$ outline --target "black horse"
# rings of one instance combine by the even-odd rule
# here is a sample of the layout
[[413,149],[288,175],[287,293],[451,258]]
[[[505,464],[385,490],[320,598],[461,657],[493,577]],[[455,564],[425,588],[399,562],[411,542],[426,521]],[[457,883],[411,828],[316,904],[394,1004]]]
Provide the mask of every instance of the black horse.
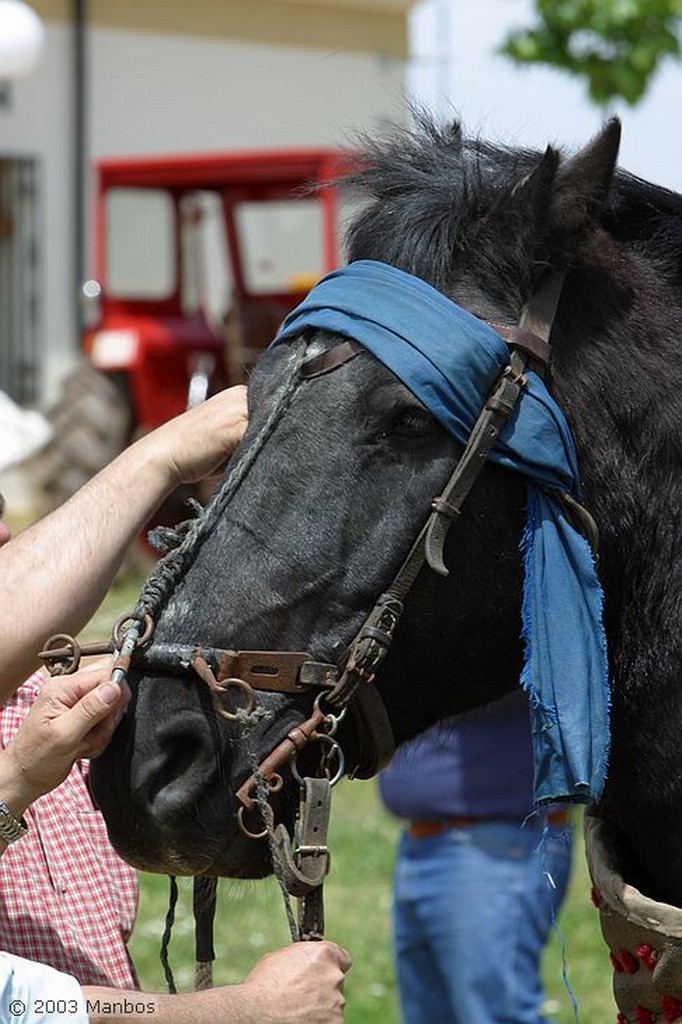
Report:
[[[611,121],[588,147],[569,158],[551,147],[543,154],[464,139],[458,126],[440,128],[423,116],[416,127],[365,148],[352,182],[368,199],[349,231],[349,260],[378,260],[420,277],[473,314],[493,324],[514,326],[549,270],[566,273],[552,329],[548,386],[570,422],[579,456],[585,502],[600,527],[599,562],[612,684],[612,745],[603,811],[620,832],[630,879],[651,896],[682,906],[682,772],[679,767],[682,571],[680,522],[682,437],[682,199],[616,169],[620,125]],[[350,350],[332,366],[344,338],[317,330],[267,351],[249,382],[249,429],[228,470],[222,491],[160,568],[146,598],[156,617],[154,646],[306,652],[319,671],[336,662],[400,567],[462,449],[382,363]],[[249,838],[238,824],[235,792],[292,728],[310,718],[315,689],[259,693],[256,711],[227,722],[216,713],[209,687],[194,673],[149,664],[132,672],[133,701],[108,750],[93,767],[93,788],[119,852],[144,870],[257,878],[271,870],[269,844]],[[486,463],[444,545],[447,577],[422,566],[376,681],[398,744],[443,717],[489,701],[518,686],[522,663],[520,624],[523,568],[519,545],[525,519],[526,480],[509,469]],[[362,776],[375,770],[381,755],[365,757],[361,732],[349,714],[339,733],[348,763]],[[275,818],[291,828],[299,784],[282,768],[283,787],[269,796]],[[243,701],[240,688],[231,683],[224,697],[233,707]],[[246,814],[247,829],[259,831],[258,811]],[[194,663],[206,678],[206,661]]]

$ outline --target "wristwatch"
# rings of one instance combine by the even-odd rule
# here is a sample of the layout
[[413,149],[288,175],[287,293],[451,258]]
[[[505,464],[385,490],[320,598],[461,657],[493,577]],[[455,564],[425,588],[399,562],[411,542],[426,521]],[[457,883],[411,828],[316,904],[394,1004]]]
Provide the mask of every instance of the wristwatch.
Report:
[[0,799],[0,838],[8,845],[23,837],[28,831],[28,826],[23,817],[17,819],[4,802]]

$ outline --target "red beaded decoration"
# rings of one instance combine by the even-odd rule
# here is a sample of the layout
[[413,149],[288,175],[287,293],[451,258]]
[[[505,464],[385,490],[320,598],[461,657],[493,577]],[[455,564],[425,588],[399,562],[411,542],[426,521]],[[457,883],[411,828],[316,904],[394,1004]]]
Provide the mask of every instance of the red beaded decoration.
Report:
[[618,973],[622,973],[624,970],[624,968],[618,957],[615,953],[611,951],[609,955],[610,960],[614,969]]
[[644,944],[637,949],[637,955],[643,966],[649,970],[653,971],[658,960],[658,957],[652,946],[648,944]]
[[672,1024],[682,1017],[682,1001],[671,995],[663,995],[662,1002],[663,1020]]
[[652,1011],[644,1007],[638,1006],[636,1009],[636,1016],[637,1024],[655,1024],[655,1018]]
[[640,966],[639,961],[636,956],[626,949],[623,948],[619,950],[619,958],[624,971],[629,974],[633,974],[636,973]]

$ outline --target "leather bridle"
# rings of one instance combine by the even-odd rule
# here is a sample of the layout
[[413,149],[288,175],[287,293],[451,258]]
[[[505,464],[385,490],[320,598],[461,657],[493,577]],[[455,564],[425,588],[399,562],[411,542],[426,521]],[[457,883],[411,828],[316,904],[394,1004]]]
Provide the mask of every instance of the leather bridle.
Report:
[[[526,384],[528,368],[542,375],[549,363],[549,339],[564,280],[564,272],[549,271],[524,308],[518,326],[491,325],[509,346],[510,359],[484,404],[454,471],[441,493],[432,500],[430,513],[390,586],[381,594],[347,649],[337,654],[335,663],[317,661],[307,652],[273,651],[234,651],[199,645],[153,642],[154,621],[132,617],[116,624],[111,644],[78,645],[72,637],[52,637],[40,656],[52,664],[52,671],[75,671],[81,653],[115,652],[115,673],[125,677],[132,664],[142,672],[193,673],[207,685],[217,713],[228,720],[246,722],[253,715],[258,691],[298,695],[317,691],[310,716],[290,731],[237,789],[238,819],[243,832],[254,840],[268,836],[288,893],[302,897],[298,937],[317,938],[323,935],[322,884],[329,865],[326,838],[331,786],[344,774],[344,753],[334,737],[340,719],[349,711],[353,715],[357,741],[357,760],[345,773],[352,777],[369,778],[390,760],[395,748],[392,726],[375,678],[391,644],[409,593],[424,566],[443,576],[449,575],[443,559],[446,538]],[[243,819],[257,804],[264,818],[272,816],[266,797],[283,786],[282,770],[287,764],[302,787],[296,854],[283,824],[252,833]],[[300,379],[310,380],[333,371],[367,351],[350,338],[301,363]],[[299,752],[315,741],[327,747],[319,763],[326,778],[301,778],[295,765]],[[212,894],[202,926],[197,916],[198,960],[203,964],[212,959],[211,920],[215,907],[215,882],[206,880]],[[560,494],[569,515],[586,535],[596,553],[597,529],[590,515],[569,495]],[[225,707],[225,699],[235,697],[236,710]]]
[[[466,447],[442,492],[432,500],[430,513],[390,586],[381,594],[348,648],[332,663],[316,661],[308,652],[272,651],[235,651],[197,645],[150,642],[154,623],[132,620],[126,632],[117,622],[112,649],[118,652],[117,670],[124,675],[132,663],[142,672],[194,673],[209,687],[217,713],[230,721],[250,714],[258,690],[297,695],[318,691],[310,717],[292,729],[237,790],[236,796],[244,812],[254,808],[256,781],[261,778],[273,791],[282,787],[281,769],[312,741],[326,741],[348,708],[353,716],[358,742],[357,762],[346,770],[350,777],[369,778],[391,759],[395,745],[388,713],[374,680],[390,646],[408,594],[424,565],[446,577],[448,573],[443,556],[446,538],[502,429],[512,413],[526,383],[525,371],[530,368],[543,375],[549,361],[549,339],[565,276],[563,271],[549,271],[523,310],[518,326],[490,324],[509,346],[509,364],[498,378],[471,432]],[[301,364],[301,378],[307,381],[331,372],[367,351],[349,338]],[[561,495],[568,511],[596,549],[597,529],[588,513],[568,495]],[[71,661],[68,671],[74,671],[74,648],[85,653],[70,637],[58,638],[71,644],[41,652],[41,656],[53,663]],[[239,693],[247,706],[234,712],[225,708],[224,700]],[[343,770],[343,754],[334,740],[339,769]]]
[[[325,739],[348,708],[353,715],[358,741],[358,759],[346,772],[351,777],[370,778],[392,757],[395,745],[389,717],[375,681],[377,672],[389,649],[404,608],[404,602],[424,565],[441,575],[448,575],[443,556],[446,538],[503,427],[513,411],[526,383],[525,370],[530,367],[542,375],[549,361],[549,339],[564,280],[563,272],[549,272],[523,311],[518,326],[492,325],[509,346],[510,360],[485,403],[457,465],[441,494],[433,499],[429,516],[388,589],[380,596],[350,645],[333,663],[315,661],[307,652],[265,651],[236,651],[188,645],[152,644],[135,655],[137,668],[185,673],[193,670],[209,687],[219,714],[231,720],[237,716],[223,707],[222,699],[230,690],[241,691],[247,702],[247,712],[253,705],[253,691],[299,694],[319,690],[310,718],[293,728],[240,787],[235,795],[245,812],[254,808],[257,778],[276,790],[282,785],[280,770],[311,742]],[[306,381],[331,372],[367,351],[350,338],[303,363],[300,376]],[[584,525],[594,526],[586,512],[567,497]]]

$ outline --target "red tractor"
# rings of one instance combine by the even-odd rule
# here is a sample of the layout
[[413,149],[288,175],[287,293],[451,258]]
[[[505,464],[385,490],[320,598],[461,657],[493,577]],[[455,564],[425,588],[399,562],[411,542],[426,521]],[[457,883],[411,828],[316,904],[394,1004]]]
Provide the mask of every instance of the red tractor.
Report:
[[[44,459],[44,487],[49,505],[58,504],[122,449],[138,432],[151,429],[224,386],[245,381],[260,353],[273,337],[282,319],[320,276],[339,264],[339,234],[344,198],[339,188],[326,186],[344,173],[346,158],[340,150],[297,150],[109,160],[98,163],[95,215],[94,279],[84,285],[88,324],[82,344],[87,359],[65,381],[60,399],[51,414],[56,433]],[[164,521],[177,520],[178,510],[165,510]]]

